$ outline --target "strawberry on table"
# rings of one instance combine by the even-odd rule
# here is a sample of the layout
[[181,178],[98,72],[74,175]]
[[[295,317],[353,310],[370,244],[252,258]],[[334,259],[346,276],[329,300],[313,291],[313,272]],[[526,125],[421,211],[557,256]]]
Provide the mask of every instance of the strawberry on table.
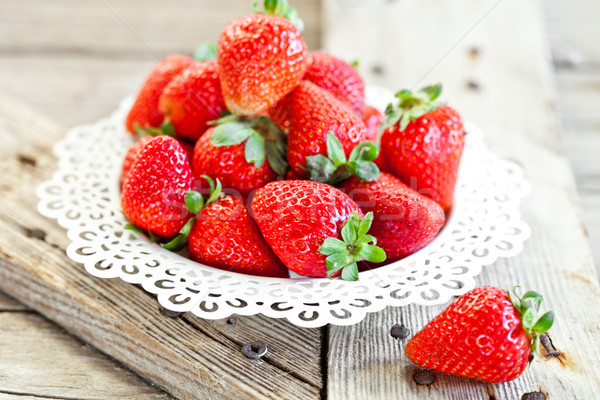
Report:
[[370,233],[377,238],[377,245],[383,249],[387,256],[386,262],[392,262],[403,258],[424,247],[433,240],[445,222],[445,214],[441,207],[432,200],[419,194],[407,186],[399,179],[388,173],[381,173],[380,178],[374,182],[366,182],[354,176],[342,183],[340,189],[359,205],[364,213],[373,212],[374,215]]
[[395,94],[400,102],[395,106],[389,104],[386,113],[386,119],[382,125],[384,129],[381,141],[381,151],[387,162],[391,172],[420,193],[433,199],[440,204],[446,212],[452,208],[454,190],[458,172],[458,168],[464,145],[465,132],[460,115],[451,107],[439,104],[435,101],[441,93],[442,88],[440,84],[424,88],[415,93],[405,89]]
[[303,78],[328,91],[358,114],[362,113],[364,105],[364,83],[358,72],[354,66],[328,53],[321,51],[316,51],[309,54],[308,59],[308,66],[305,74]]
[[362,120],[365,125],[367,130],[365,139],[374,142],[378,142],[379,130],[380,126],[384,119],[385,115],[377,109],[366,104],[362,111]]
[[195,141],[206,131],[208,122],[220,118],[222,112],[226,110],[222,95],[218,74],[218,66],[215,60],[193,63],[176,76],[165,88],[159,100],[159,106],[166,119],[173,125],[177,137]]
[[126,128],[131,134],[136,134],[136,125],[142,128],[153,127],[158,127],[163,123],[164,117],[163,113],[159,110],[159,99],[164,89],[175,76],[194,62],[192,58],[186,55],[176,54],[163,58],[154,68],[150,73],[139,92],[131,109],[126,119]]
[[538,345],[539,335],[547,331],[553,324],[554,314],[550,311],[538,318],[539,310],[543,297],[539,294],[530,290],[521,297],[517,295],[515,287],[514,297],[504,290],[492,287],[481,287],[473,290],[463,295],[430,322],[407,343],[405,350],[407,357],[416,364],[429,369],[493,383],[510,381],[521,375]]
[[306,45],[294,23],[283,16],[291,17],[290,9],[284,1],[267,1],[265,3],[265,13],[238,18],[227,25],[221,34],[218,45],[218,55],[219,73],[224,100],[227,107],[232,113],[242,115],[253,115],[268,109],[297,86],[306,70],[307,52]]
[[341,144],[344,154],[348,157],[354,148],[365,140],[366,129],[362,121],[353,111],[327,91],[307,81],[302,81],[282,102],[274,108],[285,107],[289,115],[288,154],[288,160],[290,167],[297,176],[307,177],[306,169],[306,157],[320,154],[327,155],[327,138],[330,131]]
[[246,195],[285,174],[287,170],[287,163],[285,159],[285,133],[267,117],[259,117],[246,120],[239,119],[233,116],[228,116],[218,121],[216,126],[210,128],[197,142],[195,146],[192,167],[197,180],[204,174],[220,180],[225,188],[235,190],[242,194]]
[[258,226],[265,239],[279,258],[289,269],[303,276],[322,277],[331,277],[340,276],[346,280],[358,280],[357,262],[365,259],[374,262],[382,262],[385,258],[385,253],[374,245],[377,239],[367,234],[372,220],[372,213],[364,217],[358,205],[342,192],[331,186],[319,182],[290,180],[272,182],[257,191],[252,200],[251,209]]
[[171,237],[177,234],[180,230],[192,216],[184,207],[184,198],[186,193],[192,189],[194,177],[185,151],[177,140],[169,136],[157,136],[148,141],[143,147],[130,169],[123,186],[121,196],[121,204],[124,214],[131,223],[137,227],[162,237]]
[[254,275],[278,277],[289,277],[288,271],[266,243],[254,221],[250,216],[241,197],[227,195],[218,199],[213,203],[205,206],[197,216],[188,240],[188,248],[190,256],[193,260],[221,269]]

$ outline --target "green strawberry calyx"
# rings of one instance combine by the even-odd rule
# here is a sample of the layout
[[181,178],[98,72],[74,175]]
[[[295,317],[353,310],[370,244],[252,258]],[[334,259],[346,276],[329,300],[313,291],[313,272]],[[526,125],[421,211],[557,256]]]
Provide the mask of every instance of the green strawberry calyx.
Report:
[[345,155],[341,143],[331,131],[327,133],[327,156],[320,154],[306,157],[306,170],[310,180],[327,184],[334,185],[354,175],[365,181],[377,181],[380,175],[380,171],[377,165],[372,161],[377,158],[379,151],[376,145],[368,140],[356,145],[347,159]]
[[517,292],[520,286],[516,286],[513,290],[513,294],[507,292],[510,300],[513,305],[520,314],[523,327],[531,339],[532,354],[535,353],[539,345],[539,335],[545,333],[552,327],[554,320],[554,315],[553,311],[549,311],[539,317],[538,316],[541,304],[543,300],[543,296],[535,291],[528,291],[522,297]]
[[284,131],[268,117],[262,116],[246,119],[244,117],[233,115],[228,115],[210,123],[215,126],[211,136],[211,144],[217,147],[237,145],[245,142],[244,149],[246,161],[250,164],[254,164],[255,167],[260,168],[266,159],[275,173],[280,176],[284,176],[288,169],[287,156],[287,137]]
[[203,43],[197,47],[193,54],[193,59],[196,61],[208,61],[217,59],[217,49],[215,44],[210,42],[205,42],[207,43]]
[[430,85],[419,90],[415,93],[406,89],[401,90],[394,95],[398,99],[398,103],[395,107],[393,103],[389,103],[385,111],[386,117],[380,127],[380,132],[399,123],[400,131],[404,131],[411,121],[420,117],[430,112],[443,105],[443,103],[436,101],[442,91],[442,84]]
[[208,197],[205,201],[204,197],[198,191],[189,191],[185,196],[185,205],[188,211],[194,215],[180,230],[179,234],[170,241],[162,245],[163,248],[173,251],[178,251],[186,244],[192,228],[196,220],[196,217],[202,210],[206,206],[217,200],[221,193],[222,187],[220,180],[217,178],[215,183],[212,178],[206,175],[201,176],[208,182],[210,189]]
[[341,277],[342,280],[353,281],[358,280],[358,267],[357,263],[364,260],[376,263],[384,262],[386,258],[386,254],[384,250],[377,246],[377,239],[373,236],[367,233],[371,226],[373,219],[373,212],[368,212],[363,218],[359,218],[357,213],[353,212],[342,228],[341,232],[342,240],[332,237],[326,238],[318,249],[322,254],[326,255],[327,278]]
[[[264,9],[264,13],[271,15],[275,15],[283,17],[287,19],[292,22],[299,32],[302,32],[304,28],[304,22],[300,18],[295,8],[289,6],[287,0],[265,0],[263,4]],[[255,11],[258,7],[258,2],[253,2],[253,8]],[[262,11],[257,13],[263,13]]]
[[143,136],[159,136],[164,135],[173,137],[177,136],[174,127],[171,122],[165,121],[161,126],[157,127],[141,127],[138,123],[134,124],[134,129],[137,135],[137,139]]
[[[186,244],[192,228],[196,220],[196,215],[200,213],[205,206],[217,200],[221,194],[222,186],[218,178],[215,183],[210,177],[203,175],[202,177],[209,183],[210,191],[206,201],[200,192],[194,191],[189,191],[185,196],[185,205],[188,211],[194,215],[186,223],[180,230],[178,235],[166,243],[160,244],[164,248],[173,251],[178,251]],[[160,237],[149,231],[146,231],[132,224],[126,224],[124,228],[137,233],[147,234],[152,243],[160,241]]]

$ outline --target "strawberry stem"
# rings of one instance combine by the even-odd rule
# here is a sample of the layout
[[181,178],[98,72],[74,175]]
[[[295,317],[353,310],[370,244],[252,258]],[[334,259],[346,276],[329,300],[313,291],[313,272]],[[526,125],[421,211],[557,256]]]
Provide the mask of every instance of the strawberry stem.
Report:
[[211,135],[211,144],[217,147],[237,145],[245,142],[244,152],[246,161],[250,164],[254,164],[256,168],[260,168],[266,159],[274,172],[280,176],[284,176],[288,169],[287,156],[287,138],[284,131],[268,117],[264,116],[256,117],[248,119],[240,116],[232,115],[228,115],[210,123],[216,126]]
[[194,215],[180,230],[178,235],[168,242],[163,244],[162,247],[168,250],[174,251],[178,251],[186,244],[192,228],[196,220],[196,216],[202,211],[202,209],[216,200],[221,192],[222,188],[220,180],[216,178],[216,184],[210,176],[203,175],[202,177],[208,182],[210,189],[209,198],[205,201],[201,193],[194,191],[189,191],[185,196],[185,204],[188,211]]
[[325,239],[319,249],[322,254],[326,255],[327,276],[331,279],[339,276],[342,280],[353,281],[358,280],[358,269],[357,262],[365,260],[377,263],[385,261],[386,255],[384,250],[376,246],[377,240],[374,236],[367,234],[370,228],[373,220],[373,213],[369,212],[361,220],[354,211],[342,228],[341,235],[343,240],[331,237]]
[[[263,4],[265,14],[280,16],[285,18],[292,22],[299,32],[302,32],[304,28],[304,23],[299,17],[297,12],[295,8],[289,6],[287,0],[265,0]],[[256,10],[259,2],[253,2],[253,9]]]
[[401,131],[405,130],[408,125],[411,121],[420,117],[434,110],[443,104],[436,101],[442,91],[442,84],[430,85],[419,90],[415,93],[406,89],[401,90],[394,95],[398,100],[398,104],[395,106],[390,102],[386,108],[386,118],[380,126],[380,132],[399,123]]
[[137,139],[143,136],[159,136],[164,135],[173,137],[177,136],[173,125],[169,121],[165,121],[160,127],[141,127],[138,123],[134,124],[134,129],[137,135]]
[[378,181],[380,174],[378,166],[372,162],[378,155],[378,150],[375,144],[369,141],[362,142],[353,149],[347,160],[341,144],[331,130],[327,135],[327,157],[321,154],[306,157],[306,170],[310,180],[327,184],[334,185],[354,175],[365,181]]
[[552,327],[554,320],[554,313],[550,310],[538,318],[538,315],[543,298],[542,295],[534,291],[528,291],[522,297],[517,292],[520,286],[513,287],[513,294],[507,291],[509,299],[521,316],[522,325],[530,338],[532,342],[532,354],[536,352],[539,342],[539,335],[545,333]]

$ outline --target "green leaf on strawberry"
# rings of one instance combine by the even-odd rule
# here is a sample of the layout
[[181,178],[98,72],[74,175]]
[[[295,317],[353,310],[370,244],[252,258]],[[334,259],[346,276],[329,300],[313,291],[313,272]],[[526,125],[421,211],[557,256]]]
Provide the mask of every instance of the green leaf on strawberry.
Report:
[[376,246],[376,238],[367,234],[371,226],[373,219],[373,213],[369,212],[361,220],[355,211],[342,227],[341,234],[343,240],[331,237],[325,239],[319,248],[319,252],[326,255],[327,275],[330,278],[336,277],[341,272],[340,276],[342,280],[354,281],[358,280],[358,268],[357,263],[364,260],[376,263],[385,261],[386,255],[384,250]]
[[[302,32],[304,28],[304,23],[299,17],[297,12],[295,8],[289,6],[287,0],[264,0],[264,9],[266,14],[275,15],[281,16],[287,19],[295,25],[298,31]],[[253,3],[253,8],[256,9],[258,5],[258,1]]]
[[401,131],[405,130],[408,125],[411,121],[420,117],[434,110],[443,104],[436,101],[442,91],[442,84],[430,85],[419,90],[415,93],[406,89],[401,90],[394,95],[398,100],[398,104],[394,106],[391,102],[386,108],[386,118],[382,123],[380,127],[380,132],[399,123]]
[[204,43],[197,47],[193,54],[194,60],[199,61],[203,61],[216,60],[217,56],[217,51],[216,47],[214,43],[206,42],[208,43]]
[[138,123],[134,124],[134,129],[138,137],[147,136],[159,136],[164,135],[172,137],[176,137],[176,133],[173,124],[166,120],[160,127],[141,127]]
[[378,155],[378,150],[375,144],[369,141],[363,142],[354,147],[347,160],[341,144],[331,130],[327,135],[327,157],[321,154],[306,157],[306,171],[309,175],[309,179],[313,181],[334,185],[354,175],[362,180],[371,182],[379,179],[380,171],[377,165],[372,161],[376,159]]
[[222,188],[219,178],[214,183],[213,179],[205,175],[201,176],[209,183],[210,190],[208,199],[205,201],[203,197],[199,192],[193,191],[188,192],[185,197],[185,204],[188,211],[194,215],[181,229],[176,237],[168,242],[163,244],[162,247],[168,250],[177,251],[181,249],[187,242],[189,236],[196,219],[196,215],[200,213],[205,206],[215,201],[221,192]]
[[269,118],[264,116],[247,119],[247,118],[235,115],[227,115],[217,120],[210,123],[216,126],[211,136],[211,144],[217,147],[237,145],[245,142],[244,152],[246,161],[250,164],[254,164],[257,168],[261,167],[266,158],[273,170],[280,176],[284,176],[288,169],[287,156],[287,138],[284,131]]
[[217,125],[214,130],[211,137],[211,143],[216,146],[230,146],[239,144],[243,142],[256,132],[244,122],[235,122],[227,122]]
[[266,158],[265,142],[261,135],[256,131],[246,140],[245,147],[245,154],[246,162],[254,164],[257,168],[261,167]]
[[552,327],[554,320],[554,313],[551,311],[547,312],[540,317],[538,315],[543,299],[542,295],[534,291],[528,291],[523,296],[519,296],[518,292],[519,286],[513,287],[513,293],[508,292],[508,297],[521,316],[522,325],[530,338],[532,342],[532,352],[534,354],[539,344],[539,334],[545,333]]

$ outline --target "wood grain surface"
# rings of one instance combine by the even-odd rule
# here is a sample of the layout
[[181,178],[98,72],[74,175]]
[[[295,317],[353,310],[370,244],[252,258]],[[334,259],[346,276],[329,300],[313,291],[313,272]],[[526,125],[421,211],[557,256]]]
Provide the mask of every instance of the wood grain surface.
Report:
[[[41,218],[36,211],[35,187],[50,176],[56,161],[49,147],[65,134],[62,128],[10,98],[0,96],[0,117],[2,121],[0,132],[4,145],[0,151],[0,173],[4,177],[1,188],[0,218],[3,228],[0,234],[0,288],[92,345],[113,357],[175,396],[182,399],[257,398],[292,398],[303,399],[318,398],[320,394],[320,331],[301,329],[281,320],[267,320],[262,317],[243,318],[243,322],[233,324],[226,321],[210,322],[187,317],[169,318],[159,312],[156,300],[141,289],[118,280],[101,280],[89,276],[82,267],[66,258],[64,250],[68,242],[65,232],[53,221]],[[251,339],[263,341],[272,349],[264,359],[257,361],[246,359],[240,351],[242,345]]]
[[[341,0],[327,0],[324,16],[329,27],[324,36],[324,47],[345,58],[361,60],[361,71],[367,80],[395,89],[414,88],[441,81],[445,86],[444,98],[461,112],[464,118],[480,127],[489,146],[498,153],[517,162],[524,168],[534,190],[522,206],[523,217],[532,226],[533,234],[521,255],[489,265],[477,279],[478,286],[491,285],[509,289],[516,284],[544,293],[546,306],[558,314],[557,322],[551,333],[552,341],[563,356],[537,358],[521,377],[509,383],[489,385],[432,372],[434,382],[428,385],[418,384],[413,377],[416,370],[403,354],[403,342],[389,336],[392,324],[403,323],[414,333],[441,311],[442,307],[389,308],[382,312],[370,315],[361,323],[352,327],[329,327],[328,398],[339,399],[350,397],[376,399],[401,398],[456,399],[517,399],[527,392],[541,391],[549,398],[566,399],[592,399],[600,388],[600,380],[595,372],[600,364],[589,346],[599,340],[597,321],[600,317],[598,281],[582,224],[578,198],[570,165],[562,154],[549,61],[544,55],[544,35],[539,2],[501,1],[462,1],[459,8],[454,1],[439,1],[436,8],[423,6],[418,2],[349,2]],[[354,27],[366,20],[378,21],[367,34]],[[411,15],[395,25],[392,19],[399,15]],[[511,34],[501,34],[508,26]],[[441,37],[437,32],[453,32]],[[375,37],[391,39],[375,42]]]
[[[0,224],[0,289],[18,298],[21,303],[0,293],[0,399],[56,398],[79,399],[114,398],[344,398],[519,399],[527,392],[541,392],[549,399],[592,399],[600,388],[593,351],[598,345],[598,288],[583,225],[587,223],[591,241],[600,236],[597,141],[600,128],[597,111],[600,50],[592,39],[600,26],[593,20],[600,7],[590,0],[546,0],[548,27],[543,25],[542,1],[450,1],[324,0],[293,1],[306,22],[305,38],[312,50],[320,45],[347,60],[360,59],[360,69],[367,82],[392,88],[411,87],[443,79],[446,88],[444,97],[484,131],[488,144],[499,153],[522,164],[535,188],[521,210],[535,232],[521,256],[486,267],[477,284],[509,287],[516,282],[545,293],[547,306],[558,311],[557,324],[550,335],[559,357],[538,357],[522,377],[508,384],[491,385],[420,370],[408,362],[403,353],[404,340],[390,337],[392,324],[405,324],[412,335],[444,307],[390,309],[371,315],[357,326],[302,330],[283,321],[257,316],[206,322],[191,315],[172,319],[160,314],[154,297],[129,284],[92,278],[63,254],[67,239],[63,229],[36,214],[35,185],[49,177],[56,165],[49,148],[66,132],[63,127],[92,122],[111,113],[122,98],[135,92],[157,57],[174,52],[190,52],[199,42],[214,41],[225,22],[250,10],[247,0],[182,0],[176,3],[143,0],[78,2],[74,0],[2,0],[0,8],[0,88],[50,117],[45,117],[11,98],[0,95]],[[547,29],[575,44],[589,57],[583,68],[558,70],[558,102],[547,55]],[[257,362],[241,357],[240,346],[253,339],[269,345],[268,358]],[[570,166],[563,156],[563,148],[573,164],[584,210],[583,222]],[[25,307],[24,303],[71,332],[67,332]],[[561,139],[556,116],[561,114],[565,134]],[[171,393],[167,394],[148,384],[149,380]],[[117,360],[96,353],[94,347]]]

